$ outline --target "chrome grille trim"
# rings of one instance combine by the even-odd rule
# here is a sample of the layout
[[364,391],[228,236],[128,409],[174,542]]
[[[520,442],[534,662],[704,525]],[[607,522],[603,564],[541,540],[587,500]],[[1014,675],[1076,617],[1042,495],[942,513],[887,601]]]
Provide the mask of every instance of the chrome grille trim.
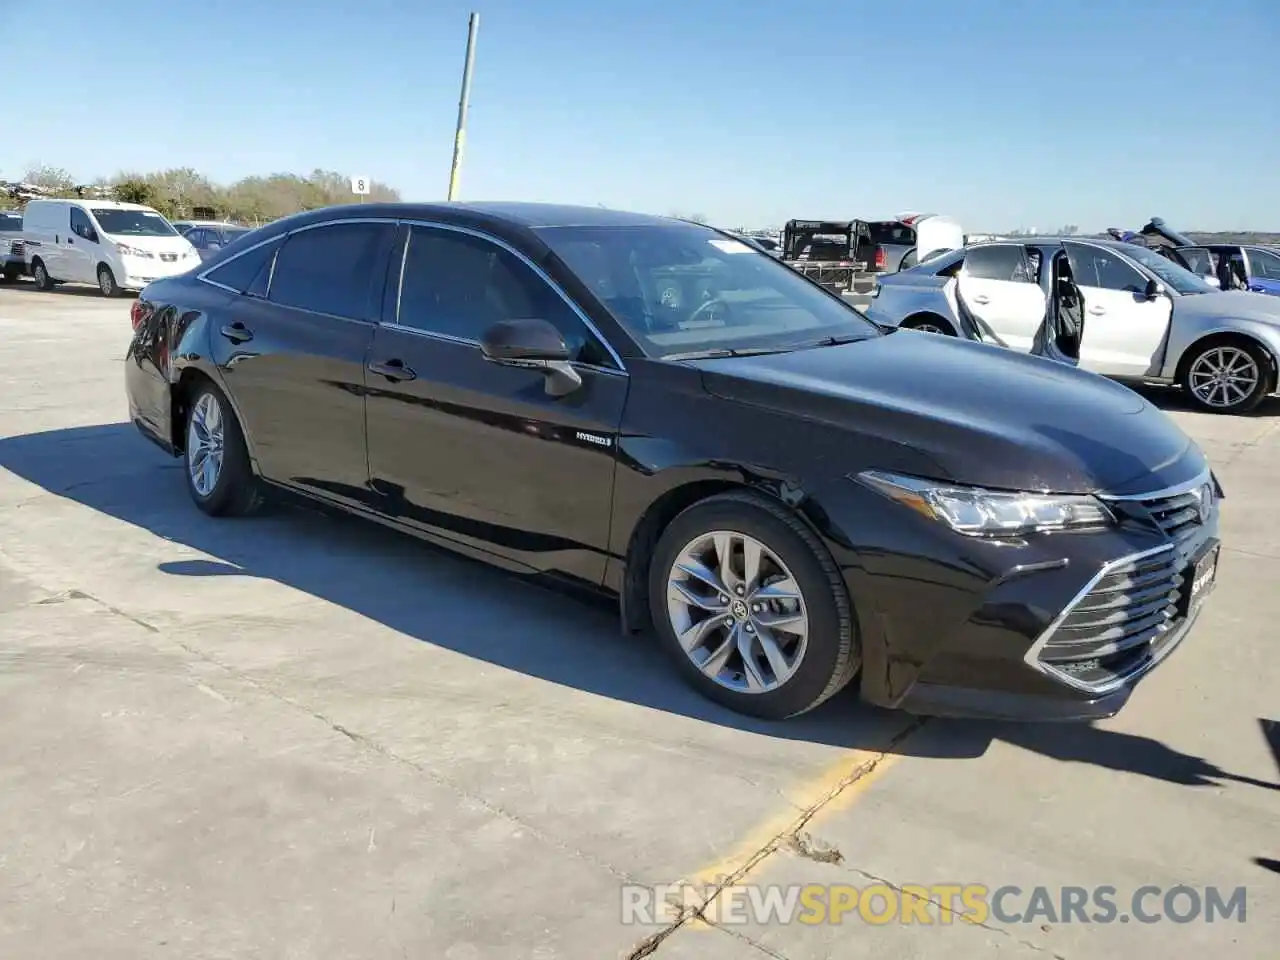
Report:
[[1217,503],[1220,498],[1220,488],[1210,469],[1206,469],[1193,479],[1171,487],[1140,494],[1119,496],[1106,494],[1098,494],[1099,499],[1112,504],[1134,504],[1140,506],[1165,535],[1178,543],[1192,536],[1201,524],[1200,515],[1201,491],[1207,487],[1212,493],[1211,512],[1217,510]]
[[[1184,635],[1189,622],[1179,623],[1174,620],[1182,586],[1181,558],[1173,543],[1119,558],[1103,565],[1032,644],[1024,659],[1029,665],[1060,682],[1095,696],[1115,691],[1154,667],[1175,648],[1180,637],[1159,641],[1175,630]],[[1147,646],[1152,647],[1152,655],[1139,658],[1133,665],[1101,681],[1083,680],[1066,669],[1072,661],[1094,660]],[[1082,631],[1077,638],[1070,631]],[[1060,655],[1047,659],[1046,653]]]

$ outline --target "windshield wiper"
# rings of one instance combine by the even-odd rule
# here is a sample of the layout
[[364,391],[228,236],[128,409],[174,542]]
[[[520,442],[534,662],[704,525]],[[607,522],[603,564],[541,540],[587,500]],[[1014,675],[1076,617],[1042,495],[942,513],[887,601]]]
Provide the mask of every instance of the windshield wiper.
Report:
[[748,348],[712,348],[704,350],[662,355],[661,359],[674,361],[683,360],[743,357],[790,352],[801,347],[792,345],[787,346]]
[[831,336],[795,345],[790,349],[806,349],[820,347],[837,346],[869,339],[868,337],[860,335],[850,335],[842,337]]

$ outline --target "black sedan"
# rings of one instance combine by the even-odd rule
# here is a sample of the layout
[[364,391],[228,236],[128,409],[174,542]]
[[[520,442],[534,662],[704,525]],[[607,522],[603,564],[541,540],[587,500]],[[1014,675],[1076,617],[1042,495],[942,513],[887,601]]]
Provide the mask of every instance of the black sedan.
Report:
[[1164,415],[1127,388],[1070,367],[964,340],[880,329],[844,301],[743,242],[698,224],[609,211],[531,204],[387,204],[312,210],[236,239],[196,273],[150,284],[135,305],[126,377],[130,414],[141,432],[184,462],[192,500],[209,515],[247,514],[267,492],[298,493],[513,569],[546,574],[618,596],[625,631],[654,628],[682,671],[705,694],[739,711],[775,719],[806,712],[856,679],[861,697],[880,705],[937,713],[1070,719],[1114,714],[1136,683],[1184,639],[1215,579],[1220,490],[1201,451]]

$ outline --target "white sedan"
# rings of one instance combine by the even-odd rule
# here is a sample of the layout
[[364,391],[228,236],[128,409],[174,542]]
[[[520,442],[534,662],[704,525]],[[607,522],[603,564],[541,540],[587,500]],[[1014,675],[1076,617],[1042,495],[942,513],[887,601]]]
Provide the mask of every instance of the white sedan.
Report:
[[912,269],[882,278],[867,314],[879,323],[999,342],[1012,349],[1046,355],[1119,380],[1181,385],[1194,405],[1212,412],[1243,413],[1277,390],[1277,359],[1280,355],[1280,298],[1238,291],[1220,291],[1196,275],[1149,249],[1107,239],[1019,238],[975,245],[946,254]]

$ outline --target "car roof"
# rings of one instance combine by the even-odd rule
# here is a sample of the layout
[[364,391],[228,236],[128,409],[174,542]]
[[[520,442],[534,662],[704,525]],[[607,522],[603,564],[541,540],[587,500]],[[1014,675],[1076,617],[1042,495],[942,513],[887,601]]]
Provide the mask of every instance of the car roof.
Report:
[[1135,244],[1119,241],[1109,238],[1102,238],[1071,236],[1020,236],[1000,239],[985,240],[969,245],[967,249],[974,249],[986,246],[999,245],[1023,245],[1046,246],[1060,245],[1065,241],[1097,247],[1112,249],[1132,255],[1131,251],[1144,251],[1148,249]]

